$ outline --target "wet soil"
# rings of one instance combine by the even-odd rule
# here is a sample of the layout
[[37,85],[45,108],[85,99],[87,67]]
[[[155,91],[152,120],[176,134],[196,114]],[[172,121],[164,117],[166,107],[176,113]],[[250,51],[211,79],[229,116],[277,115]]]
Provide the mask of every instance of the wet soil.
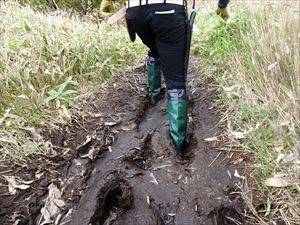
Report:
[[[4,174],[18,176],[25,180],[34,180],[29,189],[19,191],[13,196],[8,194],[6,185],[0,186],[0,224],[59,224],[82,225],[219,225],[250,224],[245,221],[243,202],[238,194],[237,184],[239,180],[233,176],[236,169],[232,166],[224,153],[218,151],[214,148],[223,144],[219,142],[208,142],[204,139],[222,134],[222,125],[214,103],[217,98],[216,89],[208,82],[199,82],[200,71],[196,66],[192,66],[189,76],[188,86],[191,98],[189,110],[189,126],[193,134],[189,147],[183,152],[176,152],[168,135],[168,121],[165,97],[155,105],[148,104],[145,69],[142,65],[116,77],[101,87],[101,94],[91,101],[83,104],[75,110],[72,122],[56,131],[45,131],[44,135],[53,145],[53,155],[37,158],[25,168],[5,165]],[[1,184],[5,182],[1,177]]]

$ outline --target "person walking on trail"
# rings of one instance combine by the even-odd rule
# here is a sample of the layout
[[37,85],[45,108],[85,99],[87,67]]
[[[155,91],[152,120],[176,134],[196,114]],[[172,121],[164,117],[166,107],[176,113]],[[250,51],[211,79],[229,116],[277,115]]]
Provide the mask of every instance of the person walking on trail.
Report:
[[[135,33],[139,36],[142,41],[149,49],[147,61],[148,91],[149,98],[152,104],[156,103],[162,98],[161,79],[161,74],[163,74],[167,90],[167,98],[168,96],[167,108],[169,120],[169,133],[177,150],[181,150],[186,147],[188,116],[188,94],[186,88],[186,69],[188,65],[185,65],[186,59],[186,54],[188,46],[187,42],[187,19],[187,0],[126,0],[126,17],[130,37],[133,42],[135,39]],[[229,17],[227,6],[230,0],[219,0],[217,12],[225,21]],[[107,0],[103,0],[102,5],[103,12],[105,7],[109,5]]]

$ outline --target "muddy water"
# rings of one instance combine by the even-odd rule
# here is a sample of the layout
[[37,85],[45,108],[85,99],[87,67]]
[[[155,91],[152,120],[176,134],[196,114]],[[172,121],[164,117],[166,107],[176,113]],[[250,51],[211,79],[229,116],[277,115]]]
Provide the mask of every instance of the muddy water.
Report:
[[175,150],[168,135],[168,121],[166,109],[166,97],[153,106],[148,104],[146,98],[140,98],[140,103],[129,109],[125,114],[130,114],[135,116],[125,116],[125,118],[131,118],[126,126],[119,125],[119,132],[116,137],[116,141],[111,145],[110,151],[105,152],[96,162],[78,205],[69,220],[71,225],[109,225],[210,225],[233,224],[243,224],[242,211],[236,203],[235,198],[228,193],[236,188],[235,181],[228,175],[234,173],[234,168],[229,167],[222,154],[209,147],[204,141],[205,138],[214,136],[221,130],[217,127],[218,119],[214,112],[211,101],[215,97],[213,93],[207,93],[205,85],[199,85],[194,81],[190,81],[191,101],[189,112],[190,126],[194,133],[188,149],[180,153]]

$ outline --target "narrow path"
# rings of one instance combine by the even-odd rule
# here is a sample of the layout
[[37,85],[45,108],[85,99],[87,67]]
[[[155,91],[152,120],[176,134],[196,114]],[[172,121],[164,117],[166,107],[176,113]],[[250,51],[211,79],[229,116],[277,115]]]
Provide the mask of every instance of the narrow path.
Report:
[[153,106],[149,105],[147,98],[145,68],[141,66],[119,75],[101,87],[102,93],[92,101],[78,106],[72,117],[72,123],[55,131],[46,131],[44,136],[53,146],[51,155],[36,157],[27,168],[13,168],[4,174],[34,181],[27,190],[18,190],[15,195],[8,195],[6,186],[0,187],[1,200],[0,225],[33,225],[37,224],[82,225],[224,225],[247,224],[243,217],[243,203],[240,196],[236,194],[238,181],[233,176],[235,169],[230,164],[223,153],[216,150],[215,145],[221,146],[222,142],[207,142],[203,140],[222,133],[216,108],[212,104],[217,97],[216,92],[209,83],[199,83],[200,72],[196,66],[200,62],[193,62],[189,77],[189,90],[191,94],[191,102],[189,110],[190,125],[193,131],[193,137],[189,148],[182,154],[178,154],[174,148],[168,135],[168,121],[166,107],[166,97]]
[[[70,224],[75,225],[94,224],[133,225],[202,225],[241,224],[243,220],[241,209],[232,201],[233,197],[228,195],[230,191],[234,190],[236,181],[231,179],[228,173],[233,174],[235,170],[227,165],[223,155],[209,147],[204,141],[206,137],[211,137],[220,131],[217,126],[218,120],[210,101],[214,98],[213,93],[208,93],[204,85],[197,86],[193,79],[190,83],[190,88],[193,92],[189,114],[194,134],[191,145],[183,155],[177,154],[168,136],[168,130],[166,106],[166,98],[161,100],[156,106],[149,106],[145,98],[141,98],[142,103],[131,108],[124,114],[132,114],[137,116],[132,130],[120,131],[115,142],[111,146],[111,151],[105,152],[99,160],[95,162],[95,166],[76,210],[71,219]],[[143,113],[133,113],[138,111]],[[237,221],[241,223],[232,222]]]

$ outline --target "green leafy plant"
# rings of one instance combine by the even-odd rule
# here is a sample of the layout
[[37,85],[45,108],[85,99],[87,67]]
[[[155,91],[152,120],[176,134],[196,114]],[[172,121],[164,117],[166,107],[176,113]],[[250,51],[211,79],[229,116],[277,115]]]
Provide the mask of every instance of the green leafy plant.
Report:
[[67,103],[69,107],[73,107],[74,105],[73,97],[78,91],[78,83],[72,80],[72,77],[70,77],[66,79],[64,83],[61,84],[56,88],[49,91],[49,96],[44,99],[44,103],[47,104],[51,101],[56,100],[61,100],[66,103]]

